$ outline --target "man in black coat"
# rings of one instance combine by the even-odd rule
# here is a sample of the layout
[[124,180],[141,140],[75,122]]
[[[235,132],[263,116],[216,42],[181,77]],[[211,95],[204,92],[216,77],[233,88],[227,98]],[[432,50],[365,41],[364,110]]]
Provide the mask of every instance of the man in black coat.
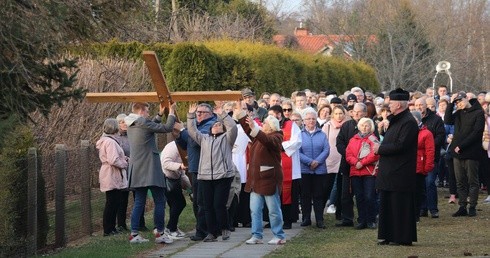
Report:
[[[444,124],[441,118],[435,113],[429,109],[427,107],[426,99],[422,97],[415,101],[415,109],[421,113],[422,117],[422,122],[432,134],[434,139],[435,147],[435,154],[434,165],[439,163],[440,155],[440,151],[445,142],[445,129]],[[439,172],[438,170],[438,166],[436,165],[433,171],[430,171],[425,179],[426,189],[426,199],[422,201],[421,206],[421,210],[415,212],[420,212],[420,217],[427,217],[429,209],[432,218],[439,218],[437,187],[435,181]]]
[[[468,100],[465,92],[460,92],[452,95],[451,101],[448,105],[444,118],[446,124],[454,125],[454,132],[452,141],[449,147],[453,156],[454,169],[456,178],[457,190],[459,197],[459,208],[457,212],[452,215],[453,217],[464,216],[476,216],[476,208],[479,191],[479,183],[478,168],[482,153],[482,140],[485,122],[484,112],[477,99]],[[469,196],[469,210],[466,209],[468,203],[467,199]],[[457,110],[453,113],[454,105]]]
[[416,174],[418,127],[417,123],[409,111],[408,107],[409,93],[399,88],[389,93],[390,98],[389,105],[392,114],[388,117],[389,125],[381,145],[375,145],[374,152],[380,155],[379,166],[379,171],[376,180],[376,187],[379,191],[380,199],[379,221],[378,234],[378,244],[403,245],[410,245],[417,240],[414,191],[415,191]]

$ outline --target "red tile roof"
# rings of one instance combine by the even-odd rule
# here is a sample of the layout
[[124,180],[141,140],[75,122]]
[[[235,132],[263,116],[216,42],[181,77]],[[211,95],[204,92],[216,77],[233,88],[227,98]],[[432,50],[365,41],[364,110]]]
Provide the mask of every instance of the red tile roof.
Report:
[[[316,54],[322,51],[327,47],[329,47],[332,49],[338,44],[344,42],[353,42],[353,36],[345,35],[313,35],[309,33],[307,29],[301,28],[297,28],[293,37],[296,38],[300,49],[304,51],[312,54]],[[273,38],[273,43],[280,47],[284,47],[285,40],[287,36],[285,35],[275,35]],[[375,41],[374,36],[371,36],[369,40],[371,42]]]

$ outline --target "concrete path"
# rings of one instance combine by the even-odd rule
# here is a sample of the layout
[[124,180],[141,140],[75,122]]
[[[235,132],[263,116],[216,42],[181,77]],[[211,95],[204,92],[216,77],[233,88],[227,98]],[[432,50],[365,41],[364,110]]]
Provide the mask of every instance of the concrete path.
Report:
[[[192,241],[188,238],[174,241],[174,243],[163,246],[162,248],[147,255],[147,257],[181,257],[185,258],[200,257],[245,257],[249,258],[258,257],[262,257],[278,248],[283,247],[280,245],[268,245],[267,243],[273,236],[269,228],[264,229],[264,244],[254,245],[248,245],[244,242],[251,237],[251,233],[250,228],[236,228],[235,232],[232,232],[229,240],[223,242],[220,236],[217,242],[212,242],[208,243],[204,242],[196,242]],[[285,230],[286,236],[286,240],[289,241],[300,233],[302,229],[298,223],[293,223],[292,229]]]

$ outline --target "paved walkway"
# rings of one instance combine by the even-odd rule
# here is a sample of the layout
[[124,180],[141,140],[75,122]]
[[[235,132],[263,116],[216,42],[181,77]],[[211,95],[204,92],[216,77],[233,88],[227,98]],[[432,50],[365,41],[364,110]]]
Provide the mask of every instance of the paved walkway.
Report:
[[[262,257],[278,248],[283,247],[280,245],[268,245],[267,243],[273,236],[269,228],[264,229],[264,244],[254,245],[248,245],[244,242],[251,237],[250,228],[236,228],[235,232],[232,232],[229,240],[223,242],[220,236],[217,242],[212,242],[208,243],[204,242],[196,242],[192,241],[188,238],[174,241],[174,243],[166,245],[160,249],[147,255],[147,257],[181,257],[185,258],[194,257],[245,257],[249,258],[256,257]],[[285,230],[286,236],[286,240],[289,241],[300,233],[302,229],[298,223],[293,223],[292,229]]]

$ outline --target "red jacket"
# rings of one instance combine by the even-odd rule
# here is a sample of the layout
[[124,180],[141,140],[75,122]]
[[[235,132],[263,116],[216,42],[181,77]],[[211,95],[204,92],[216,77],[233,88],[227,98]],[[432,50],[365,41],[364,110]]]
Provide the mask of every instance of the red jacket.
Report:
[[427,129],[428,128],[424,126],[419,130],[418,139],[417,160],[416,173],[426,175],[434,169],[435,149],[435,145],[434,138],[431,132]]
[[[358,134],[356,134],[350,139],[346,149],[346,160],[350,167],[350,177],[357,176],[376,176],[377,173],[376,164],[379,159],[379,155],[374,154],[373,148],[374,144],[372,140],[368,139],[374,137],[377,141],[377,137],[373,134],[362,137]],[[361,149],[363,143],[367,143],[370,147],[370,151],[368,155],[362,158],[359,158],[359,153]],[[359,169],[356,168],[356,165],[359,160],[363,166]]]

